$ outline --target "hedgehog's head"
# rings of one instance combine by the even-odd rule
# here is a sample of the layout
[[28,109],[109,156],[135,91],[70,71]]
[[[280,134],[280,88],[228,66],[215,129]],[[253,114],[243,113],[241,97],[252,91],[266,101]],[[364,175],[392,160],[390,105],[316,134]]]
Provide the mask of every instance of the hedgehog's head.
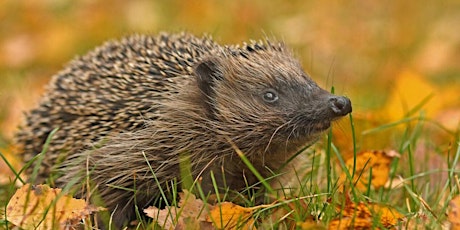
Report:
[[291,144],[302,144],[315,141],[321,133],[330,127],[331,122],[351,112],[352,108],[350,100],[345,97],[333,95],[319,87],[302,69],[299,63],[282,44],[267,43],[254,43],[243,48],[225,48],[220,55],[206,58],[195,66],[195,72],[198,86],[201,92],[203,104],[208,116],[220,134],[227,136],[240,148],[249,152],[261,145],[265,146],[265,150]]

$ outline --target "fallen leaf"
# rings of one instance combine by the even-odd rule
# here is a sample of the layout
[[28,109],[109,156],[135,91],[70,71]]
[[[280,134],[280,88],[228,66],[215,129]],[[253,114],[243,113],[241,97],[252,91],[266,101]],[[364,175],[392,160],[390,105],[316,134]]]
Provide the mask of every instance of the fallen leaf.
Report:
[[[357,154],[356,159],[355,172],[353,181],[353,185],[360,191],[366,191],[370,180],[372,189],[377,189],[383,186],[387,183],[389,177],[390,165],[393,159],[393,158],[401,156],[397,152],[393,151],[386,152],[384,151],[365,151]],[[352,174],[353,166],[355,161],[352,155],[349,159],[345,159],[345,163],[348,170],[350,174]],[[343,185],[347,178],[346,172],[342,172],[339,178],[339,184]],[[369,180],[370,175],[373,177]],[[372,172],[370,171],[372,168]]]
[[144,213],[148,216],[154,219],[155,222],[164,229],[189,229],[193,227],[199,226],[207,220],[205,216],[210,207],[210,205],[195,197],[196,196],[186,190],[182,190],[184,191],[180,193],[179,192],[180,200],[177,207],[173,206],[167,206],[163,209],[159,209],[152,206],[146,209],[144,209]]
[[[332,220],[329,224],[328,229],[380,229],[375,227],[383,226],[386,230],[387,229],[394,227],[404,216],[398,212],[394,209],[390,207],[377,204],[367,203],[362,202],[356,203],[349,201],[343,209],[342,211],[340,206],[336,209],[341,213],[338,218]],[[374,226],[377,222],[380,226]],[[378,221],[375,219],[378,218]]]
[[220,229],[254,229],[254,220],[252,216],[254,208],[247,208],[234,204],[230,202],[222,202],[222,203],[215,205],[210,211],[205,221],[212,222],[215,228]]
[[47,185],[40,185],[32,186],[27,184],[16,191],[16,192],[10,200],[7,206],[5,215],[7,220],[17,226],[24,229],[38,229],[42,230],[47,229],[67,229],[72,226],[76,226],[81,220],[88,217],[91,213],[101,211],[106,209],[99,207],[95,207],[87,204],[85,200],[73,198],[69,196],[61,194],[61,189],[55,189],[51,188]]
[[[414,71],[409,70],[405,70],[398,75],[393,89],[388,98],[386,104],[378,114],[382,114],[381,120],[397,121],[407,116],[409,112],[414,112],[412,115],[418,115],[420,110],[425,112],[426,117],[434,119],[438,119],[437,117],[442,115],[447,110],[455,110],[460,104],[458,98],[459,85],[453,84],[444,87],[440,87],[427,80],[424,76]],[[449,128],[455,130],[458,126],[448,127]],[[459,125],[457,123],[453,125]],[[415,111],[411,110],[416,109]]]
[[370,206],[374,217],[376,215],[380,217],[380,222],[384,227],[389,228],[396,226],[396,225],[400,219],[401,220],[404,216],[394,209],[394,208],[387,206],[377,204],[373,204]]
[[229,202],[224,202],[215,205],[211,205],[202,201],[186,190],[178,194],[180,195],[180,201],[178,207],[172,206],[167,206],[163,209],[159,209],[153,206],[143,210],[150,217],[163,229],[233,229],[253,229],[254,221],[252,215],[253,210],[267,206],[260,206],[249,208],[245,208]]
[[381,114],[387,114],[384,116],[391,121],[395,121],[403,118],[410,111],[417,106],[426,98],[433,97],[425,103],[421,109],[425,111],[429,117],[433,115],[435,111],[439,111],[441,105],[438,91],[434,85],[429,82],[422,76],[410,70],[406,70],[401,72],[396,79],[395,85]]

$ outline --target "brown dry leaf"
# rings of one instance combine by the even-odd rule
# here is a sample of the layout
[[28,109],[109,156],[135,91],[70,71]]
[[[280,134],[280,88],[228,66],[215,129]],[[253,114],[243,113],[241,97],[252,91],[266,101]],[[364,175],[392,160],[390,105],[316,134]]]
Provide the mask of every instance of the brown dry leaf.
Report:
[[460,196],[456,196],[456,197],[452,199],[449,203],[448,221],[451,223],[451,230],[460,230]]
[[[371,188],[377,189],[385,185],[389,177],[390,166],[392,159],[396,157],[401,157],[398,153],[394,151],[384,152],[386,151],[365,151],[357,154],[356,165],[355,177],[353,183],[358,190],[362,191],[366,191],[368,187],[369,178],[370,174],[370,169],[372,168]],[[354,162],[353,156],[348,159],[345,159],[345,164],[351,174]],[[339,184],[343,185],[347,177],[343,171],[339,179]]]
[[200,226],[207,220],[205,216],[210,205],[205,203],[186,190],[183,190],[183,192],[179,193],[180,197],[180,201],[177,207],[172,206],[168,206],[163,209],[159,209],[152,206],[144,210],[146,215],[154,219],[156,223],[164,229],[187,229],[195,227]]
[[69,196],[60,194],[62,189],[55,189],[51,188],[47,185],[38,185],[30,187],[29,183],[18,189],[8,203],[5,215],[8,221],[21,228],[26,229],[67,229],[71,226],[77,225],[80,220],[88,217],[91,213],[101,211],[106,209],[99,207],[94,207],[87,204],[83,199],[76,199]]
[[180,197],[180,201],[178,207],[168,206],[163,209],[159,209],[155,207],[150,207],[144,210],[145,214],[154,219],[156,223],[164,229],[236,229],[251,229],[254,223],[252,216],[252,211],[263,206],[248,208],[242,207],[229,202],[224,202],[213,206],[202,201],[186,190],[182,191],[184,192],[179,193]]
[[[377,204],[366,203],[362,202],[358,203],[353,203],[349,202],[344,208],[340,216],[329,223],[328,229],[380,229],[375,227],[375,223],[378,223],[386,229],[390,229],[394,227],[400,219],[404,216],[398,212],[394,209],[390,207]],[[340,207],[337,207],[338,211],[340,211]],[[379,218],[378,222],[375,218]]]
[[258,207],[248,208],[242,207],[237,205],[230,202],[224,202],[214,206],[210,211],[206,219],[207,222],[212,222],[215,228],[220,229],[254,229],[254,220],[252,217],[253,210]]

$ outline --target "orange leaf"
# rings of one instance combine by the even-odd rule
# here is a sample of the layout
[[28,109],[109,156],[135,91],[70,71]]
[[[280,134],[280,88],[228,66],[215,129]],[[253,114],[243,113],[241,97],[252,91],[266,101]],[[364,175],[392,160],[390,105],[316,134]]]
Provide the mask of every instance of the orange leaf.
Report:
[[[355,167],[356,169],[354,176],[353,183],[357,189],[361,191],[365,191],[368,187],[369,180],[369,176],[372,175],[371,182],[371,188],[377,189],[385,185],[389,177],[390,166],[391,162],[394,157],[399,157],[399,154],[394,151],[387,152],[381,151],[365,151],[357,154],[356,165]],[[346,166],[351,175],[353,167],[354,161],[353,156],[345,161]],[[347,177],[343,171],[339,178],[339,183],[343,185]],[[373,169],[371,174],[370,169]]]
[[[364,203],[363,202],[357,203],[353,203],[349,202],[342,211],[341,215],[337,218],[333,220],[329,223],[328,229],[375,229],[375,223],[379,223],[382,226],[386,228],[390,228],[394,227],[397,223],[403,216],[393,208],[376,204]],[[340,208],[337,209],[340,211]],[[375,219],[378,218],[378,221]]]
[[179,194],[181,198],[178,207],[172,206],[168,206],[163,209],[159,209],[155,207],[149,207],[143,211],[164,229],[218,229],[252,229],[254,224],[252,213],[254,209],[262,208],[267,206],[263,205],[250,208],[245,208],[229,202],[223,202],[214,206],[204,202],[193,195],[186,190],[185,190]]
[[374,216],[377,215],[380,217],[380,222],[384,227],[389,228],[394,227],[397,223],[399,219],[400,221],[403,217],[404,216],[394,209],[388,206],[385,206],[377,204],[372,204],[371,209]]
[[230,202],[224,202],[217,205],[212,209],[207,217],[207,222],[212,222],[215,228],[220,229],[254,229],[254,220],[252,217],[252,212],[255,208],[245,208],[237,205]]
[[91,213],[104,210],[104,208],[91,206],[81,199],[76,199],[69,196],[60,194],[62,189],[53,189],[46,185],[39,185],[31,187],[29,184],[27,184],[16,191],[16,192],[10,200],[7,206],[6,215],[7,220],[23,229],[66,229],[70,226],[77,225],[80,220],[88,217]]

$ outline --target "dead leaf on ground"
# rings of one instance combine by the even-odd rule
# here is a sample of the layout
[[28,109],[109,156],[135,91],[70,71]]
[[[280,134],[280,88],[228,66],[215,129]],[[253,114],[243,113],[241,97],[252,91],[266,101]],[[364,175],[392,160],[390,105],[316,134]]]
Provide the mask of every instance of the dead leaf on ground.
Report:
[[180,200],[178,207],[168,206],[163,209],[159,209],[155,207],[150,207],[144,210],[145,214],[154,219],[156,223],[164,229],[246,229],[252,229],[254,225],[254,220],[252,216],[254,210],[266,207],[264,205],[248,208],[243,207],[230,202],[223,202],[219,204],[213,205],[208,204],[197,198],[192,194],[185,190],[179,194],[180,196]]
[[[383,186],[387,183],[389,177],[390,165],[394,157],[401,157],[398,153],[394,151],[384,152],[386,151],[365,151],[357,154],[356,159],[356,164],[355,168],[356,170],[354,175],[353,184],[358,190],[363,192],[367,190],[369,181],[372,182],[370,188],[377,189]],[[349,159],[345,159],[345,163],[350,175],[353,169],[354,160],[352,155]],[[339,178],[339,184],[343,185],[347,178],[346,172],[342,172]],[[369,180],[370,175],[373,177]],[[369,170],[372,169],[372,172]]]
[[350,200],[342,210],[339,206],[337,210],[342,213],[336,219],[332,220],[329,224],[328,229],[380,229],[375,224],[377,223],[386,229],[390,229],[396,226],[396,225],[404,216],[394,209],[390,207],[377,204],[367,203],[362,202],[356,203],[352,203]]
[[178,207],[172,206],[167,206],[163,209],[159,209],[152,206],[144,210],[147,216],[153,218],[158,225],[165,229],[187,229],[199,226],[201,230],[203,226],[202,226],[206,219],[205,215],[209,209],[210,205],[195,197],[195,196],[186,190],[182,190],[184,191],[179,193],[180,199]]
[[69,196],[61,194],[62,189],[55,189],[51,188],[47,185],[40,185],[32,186],[27,184],[18,189],[8,203],[5,215],[8,221],[21,228],[26,229],[67,229],[71,226],[75,226],[83,219],[88,217],[91,213],[101,211],[106,209],[99,207],[95,207],[87,204],[85,200],[73,198]]
[[[144,213],[149,217],[153,218],[158,225],[165,229],[187,229],[200,226],[201,223],[206,222],[206,213],[210,205],[205,203],[201,199],[196,199],[195,195],[194,195],[186,190],[182,190],[184,191],[179,193],[180,199],[178,207],[172,206],[167,206],[163,209],[159,209],[152,206],[144,209]],[[198,229],[202,229],[201,227]]]
[[207,222],[211,222],[217,229],[254,229],[254,220],[252,216],[253,210],[258,207],[247,208],[234,204],[230,202],[223,202],[212,207],[206,219]]
[[430,82],[425,79],[422,75],[410,70],[406,70],[401,72],[395,80],[394,87],[390,93],[387,101],[381,112],[383,119],[387,119],[390,121],[396,121],[406,116],[408,112],[422,102],[426,98],[430,97],[430,95],[436,95],[433,97],[423,105],[423,109],[427,114],[430,117],[443,106],[442,105],[439,90]]

